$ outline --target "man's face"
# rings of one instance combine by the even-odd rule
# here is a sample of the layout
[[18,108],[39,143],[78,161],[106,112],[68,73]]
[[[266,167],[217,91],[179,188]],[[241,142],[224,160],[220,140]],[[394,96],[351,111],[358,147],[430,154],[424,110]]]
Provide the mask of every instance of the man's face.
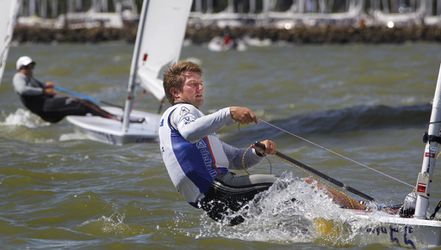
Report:
[[25,75],[29,76],[33,76],[33,70],[35,66],[35,64],[32,64],[32,63],[28,65],[21,68],[21,70]]
[[199,108],[203,103],[204,99],[203,93],[204,95],[204,87],[203,82],[201,78],[201,74],[193,72],[184,72],[183,75],[185,77],[185,81],[182,88],[182,91],[175,89],[173,94],[175,97],[175,103],[180,102],[186,102],[191,104]]

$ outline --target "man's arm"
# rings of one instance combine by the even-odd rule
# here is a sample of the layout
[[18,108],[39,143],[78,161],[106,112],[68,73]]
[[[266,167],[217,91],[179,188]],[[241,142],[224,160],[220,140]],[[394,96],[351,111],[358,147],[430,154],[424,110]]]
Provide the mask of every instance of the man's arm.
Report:
[[225,108],[218,111],[209,115],[203,115],[198,109],[193,106],[188,104],[184,104],[179,107],[173,112],[172,117],[172,122],[175,127],[183,137],[187,140],[191,142],[195,142],[206,136],[214,133],[221,128],[226,125],[232,123],[232,121],[229,108]]
[[44,92],[43,88],[36,87],[32,87],[27,84],[26,80],[26,76],[17,73],[17,74],[14,75],[13,80],[13,85],[16,92],[21,95],[42,95]]
[[223,149],[229,160],[229,168],[232,169],[245,169],[250,167],[258,163],[263,158],[258,156],[257,156],[254,149],[250,147],[245,149],[241,148],[237,148],[233,146],[221,141],[222,143]]

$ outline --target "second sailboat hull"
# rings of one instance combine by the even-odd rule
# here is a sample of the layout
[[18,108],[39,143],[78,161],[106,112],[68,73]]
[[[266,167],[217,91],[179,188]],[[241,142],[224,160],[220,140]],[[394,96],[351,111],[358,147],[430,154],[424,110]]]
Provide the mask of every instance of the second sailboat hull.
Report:
[[[89,139],[113,145],[122,145],[132,143],[143,143],[157,140],[160,115],[151,113],[133,110],[131,113],[131,118],[144,118],[144,122],[131,122],[127,131],[123,131],[122,126],[122,122],[116,120],[108,119],[96,116],[68,116],[67,120],[74,125],[75,125],[76,131],[86,135]],[[109,107],[103,107],[107,111],[118,116],[122,116],[122,110],[117,108]]]

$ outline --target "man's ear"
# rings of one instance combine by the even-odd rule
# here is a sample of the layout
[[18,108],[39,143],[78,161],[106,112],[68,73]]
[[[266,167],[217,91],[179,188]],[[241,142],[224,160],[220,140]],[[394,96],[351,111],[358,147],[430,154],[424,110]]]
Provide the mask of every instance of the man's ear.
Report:
[[170,88],[170,93],[173,97],[173,99],[175,99],[179,97],[181,92],[180,90],[174,87]]

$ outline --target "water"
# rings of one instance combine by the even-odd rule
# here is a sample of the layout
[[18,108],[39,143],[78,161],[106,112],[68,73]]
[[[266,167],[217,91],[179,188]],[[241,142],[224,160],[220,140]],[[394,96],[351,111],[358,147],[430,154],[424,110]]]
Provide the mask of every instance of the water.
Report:
[[[123,104],[130,65],[132,46],[121,42],[98,44],[65,44],[53,45],[25,44],[11,48],[0,91],[0,228],[0,241],[4,249],[176,249],[180,248],[193,249],[289,249],[302,248],[311,249],[341,247],[340,243],[317,240],[310,220],[319,215],[331,218],[342,216],[328,199],[316,192],[309,192],[296,177],[307,176],[304,172],[275,157],[269,157],[272,172],[285,175],[290,184],[289,192],[271,192],[266,195],[263,213],[254,214],[246,225],[233,228],[213,222],[199,211],[186,204],[173,187],[163,165],[156,143],[121,146],[117,147],[89,141],[74,133],[71,125],[65,121],[55,125],[45,123],[24,110],[11,85],[15,62],[20,55],[29,55],[37,61],[35,77],[114,103]],[[441,44],[407,43],[400,45],[344,45],[296,46],[280,44],[238,52],[212,53],[206,47],[188,46],[183,48],[182,58],[196,58],[202,62],[207,89],[204,110],[209,112],[228,105],[243,105],[253,108],[265,120],[413,185],[420,169],[423,147],[421,137],[427,126],[441,55]],[[232,126],[221,130],[220,135],[233,145],[246,146],[258,139],[269,137],[278,143],[280,151],[308,164],[374,197],[383,204],[401,203],[410,188],[344,160],[294,137],[261,124],[257,126]],[[149,95],[138,92],[135,108],[155,111],[159,104]],[[438,184],[441,180],[440,171],[435,171],[430,212],[441,196]],[[306,204],[283,206],[283,201],[294,195],[305,198]],[[250,173],[269,173],[269,162],[264,160]],[[383,249],[381,245],[369,245],[368,249]],[[361,246],[350,244],[355,250]]]

